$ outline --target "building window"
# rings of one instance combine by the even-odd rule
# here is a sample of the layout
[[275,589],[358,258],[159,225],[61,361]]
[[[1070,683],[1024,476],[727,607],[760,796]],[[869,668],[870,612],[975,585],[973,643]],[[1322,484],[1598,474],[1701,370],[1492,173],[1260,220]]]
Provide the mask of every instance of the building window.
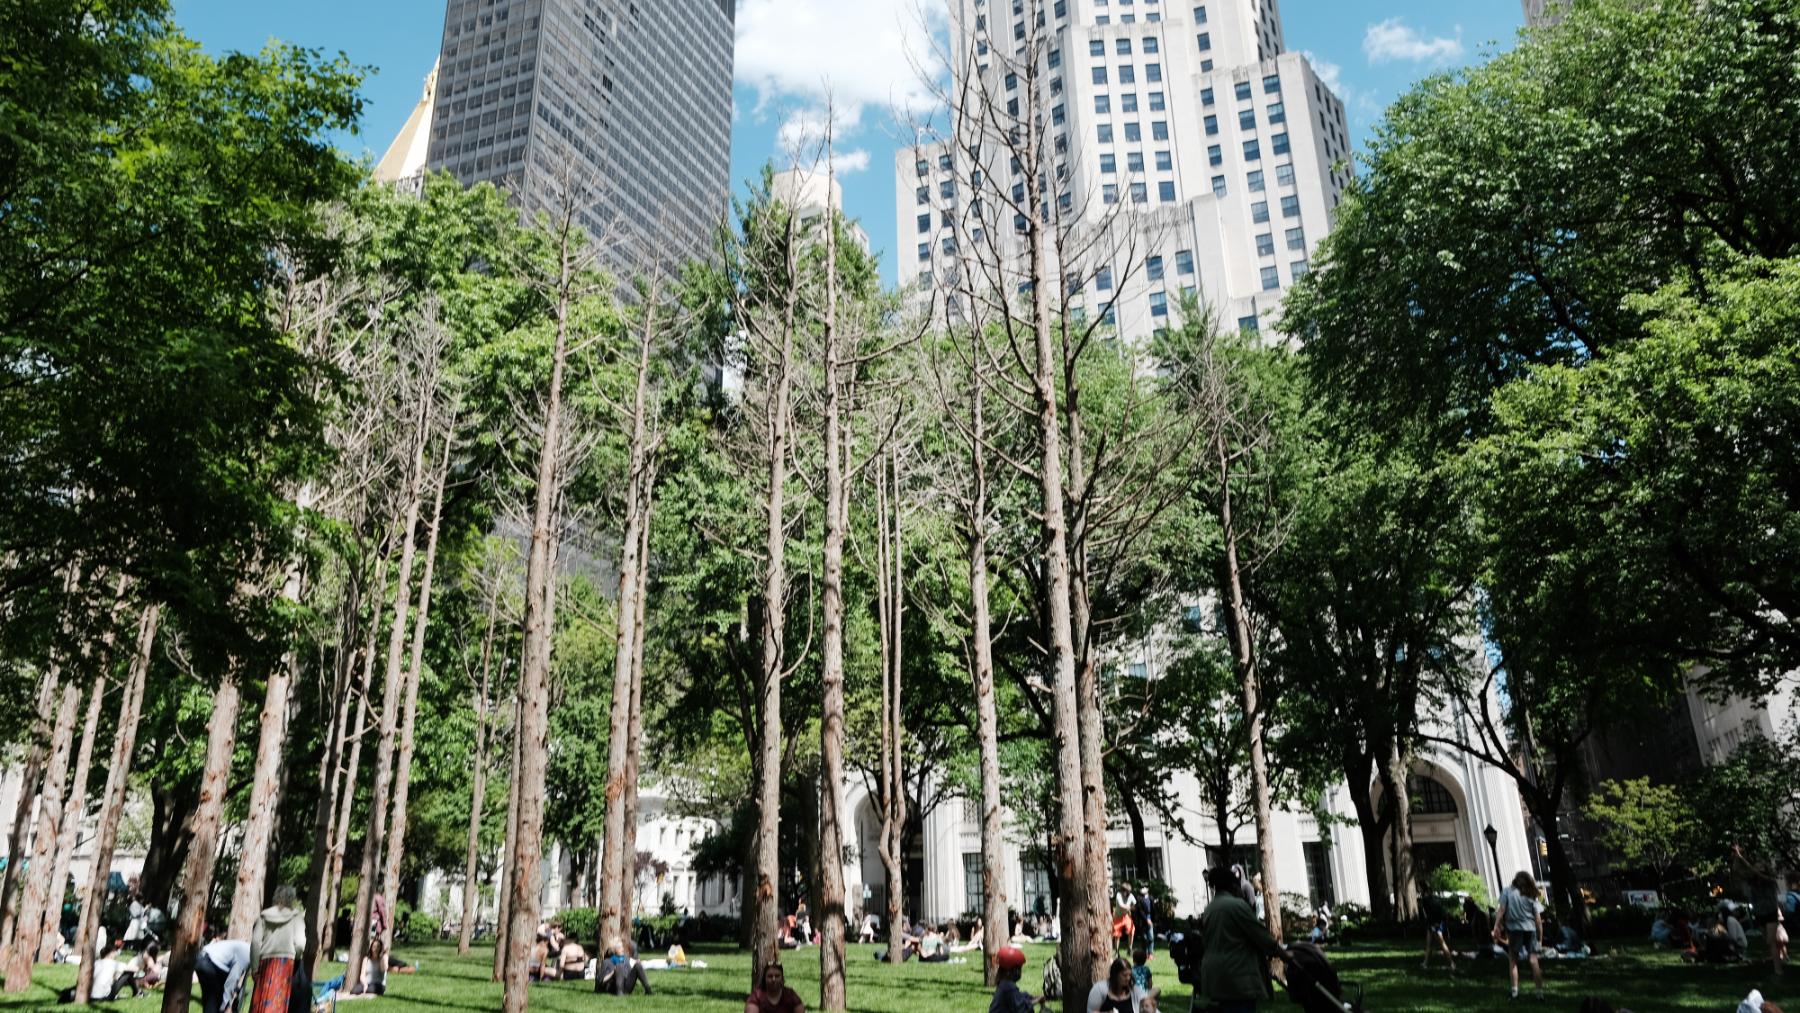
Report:
[[1197,35],[1197,41],[1198,47],[1201,52],[1208,52],[1212,47],[1212,42],[1209,32],[1202,32]]
[[1130,38],[1118,38],[1115,43],[1115,48],[1117,55],[1128,56],[1132,54],[1132,44]]
[[1152,139],[1155,141],[1167,141],[1169,137],[1168,125],[1166,121],[1152,121]]
[[1246,162],[1254,162],[1260,160],[1260,148],[1259,141],[1254,139],[1243,142],[1243,157]]
[[1238,318],[1238,327],[1240,332],[1246,332],[1254,334],[1260,333],[1260,325],[1258,317],[1253,315]]
[[1106,85],[1108,81],[1107,69],[1104,65],[1093,67],[1091,72],[1092,76],[1092,83],[1096,85]]
[[1253,89],[1250,83],[1246,81],[1237,83],[1234,90],[1236,99],[1240,101],[1247,101],[1251,98]]
[[1286,241],[1287,247],[1290,251],[1301,250],[1305,248],[1304,228],[1296,227],[1286,230]]
[[1125,140],[1129,143],[1141,142],[1142,136],[1141,125],[1136,122],[1127,122],[1124,126],[1124,132]]
[[1279,102],[1275,102],[1270,105],[1267,110],[1267,118],[1269,123],[1274,124],[1278,124],[1285,123],[1285,107],[1283,103]]
[[1410,780],[1410,811],[1417,815],[1455,815],[1458,811],[1454,798],[1449,791],[1441,782],[1429,777],[1414,776]]
[[1147,203],[1147,185],[1142,182],[1135,182],[1130,185],[1131,196],[1133,204],[1142,204]]
[[1109,153],[1100,155],[1099,162],[1100,172],[1104,174],[1116,174],[1116,155]]
[[1307,873],[1309,897],[1315,909],[1322,903],[1336,905],[1335,885],[1330,863],[1327,847],[1323,842],[1303,842],[1303,853]]
[[1195,272],[1195,265],[1193,252],[1185,250],[1181,250],[1176,252],[1176,266],[1178,274],[1184,276],[1192,276]]
[[1309,273],[1309,263],[1307,259],[1301,258],[1290,263],[1290,274],[1293,279],[1297,280],[1305,276]]
[[1147,36],[1142,41],[1142,49],[1145,54],[1154,54],[1159,53],[1159,41],[1157,37],[1153,36]]
[[1211,181],[1213,194],[1217,197],[1223,198],[1227,193],[1227,183],[1225,175],[1214,175]]
[[1163,203],[1174,203],[1176,198],[1175,185],[1172,181],[1161,181],[1159,184],[1159,200]]
[[1118,199],[1118,188],[1116,184],[1111,183],[1103,184],[1102,191],[1103,203],[1109,205],[1117,203]]
[[1280,76],[1278,74],[1265,76],[1263,80],[1264,92],[1268,94],[1276,94],[1280,92],[1281,85]]
[[1145,80],[1150,83],[1160,83],[1163,79],[1161,63],[1148,63],[1145,68],[1146,72]]
[[917,216],[917,231],[922,233],[929,232],[931,228],[932,216],[928,213]]
[[1136,82],[1135,69],[1132,65],[1127,64],[1118,67],[1118,79],[1121,84],[1133,84]]
[[920,243],[917,250],[918,256],[918,260],[922,262],[928,262],[931,258],[930,243]]
[[1103,267],[1098,270],[1095,277],[1095,283],[1097,291],[1110,291],[1113,287],[1113,277],[1110,267]]
[[1254,109],[1240,109],[1239,118],[1240,129],[1247,130],[1254,130],[1256,125]]
[[1110,96],[1106,94],[1096,94],[1094,104],[1094,110],[1096,114],[1105,115],[1110,114],[1111,109]]
[[1128,172],[1135,174],[1142,173],[1145,167],[1143,153],[1140,151],[1133,151],[1127,153],[1127,164]]
[[1200,5],[1193,8],[1193,19],[1196,24],[1203,24],[1207,23],[1207,11],[1205,5]]
[[924,177],[928,175],[930,171],[928,162],[924,160],[920,160],[916,162],[916,174],[920,177]]
[[1156,168],[1160,171],[1172,171],[1172,157],[1171,152],[1165,150],[1155,152],[1155,162]]
[[1256,236],[1256,245],[1258,256],[1273,256],[1275,248],[1272,234],[1267,233],[1263,233]]
[[1265,188],[1265,184],[1264,173],[1260,170],[1252,170],[1247,175],[1247,187],[1252,192],[1264,192]]
[[1282,213],[1285,218],[1291,218],[1298,217],[1300,213],[1299,200],[1297,195],[1286,195],[1281,198],[1281,205]]
[[1203,118],[1206,136],[1216,136],[1219,132],[1219,127],[1217,115],[1208,115]]
[[1268,266],[1261,269],[1261,286],[1264,291],[1277,290],[1280,286],[1279,272],[1277,267]]
[[1202,102],[1204,106],[1210,107],[1216,105],[1216,96],[1213,88],[1209,87],[1202,89],[1201,94]]
[[965,897],[964,912],[981,912],[984,908],[983,869],[982,856],[979,852],[963,853],[963,866],[965,885]]
[[1022,889],[1021,910],[1035,917],[1046,917],[1050,915],[1052,902],[1050,887],[1050,879],[1047,864],[1039,857],[1024,857],[1021,861]]
[[[1166,293],[1158,291],[1150,294],[1149,300],[1152,316],[1159,318],[1166,318],[1168,313]],[[1147,673],[1134,670],[1131,674],[1142,677]],[[1139,670],[1144,667],[1140,662],[1132,667]]]
[[1276,172],[1278,185],[1285,186],[1292,186],[1295,182],[1294,168],[1292,164],[1279,164],[1276,168]]
[[1209,164],[1216,167],[1222,165],[1222,148],[1218,145],[1211,145],[1208,149]]
[[1272,138],[1272,150],[1275,155],[1283,155],[1288,153],[1290,149],[1290,141],[1288,132],[1276,133]]
[[929,187],[918,187],[915,192],[917,204],[924,205],[929,202]]
[[1251,206],[1253,222],[1260,224],[1265,223],[1269,221],[1269,210],[1267,202],[1255,202]]
[[1106,144],[1113,144],[1114,136],[1113,128],[1111,124],[1100,124],[1097,128],[1097,135],[1099,143]]
[[945,199],[950,199],[954,197],[955,193],[955,183],[951,180],[940,181],[939,188],[940,196]]
[[1166,102],[1165,93],[1161,91],[1154,91],[1149,93],[1149,107],[1151,111],[1164,111],[1166,108]]
[[1139,109],[1138,95],[1134,92],[1124,94],[1121,98],[1121,111],[1127,113],[1136,113]]
[[1154,256],[1147,259],[1146,264],[1146,276],[1149,281],[1161,281],[1164,276],[1164,259],[1159,256]]

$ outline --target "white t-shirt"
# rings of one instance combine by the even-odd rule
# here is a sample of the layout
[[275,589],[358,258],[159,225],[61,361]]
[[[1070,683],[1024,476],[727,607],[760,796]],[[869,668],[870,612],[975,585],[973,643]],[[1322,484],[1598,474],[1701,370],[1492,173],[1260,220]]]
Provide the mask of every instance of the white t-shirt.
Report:
[[114,987],[120,976],[128,969],[127,965],[109,957],[99,959],[95,962],[92,989],[92,998],[105,1000],[114,998]]

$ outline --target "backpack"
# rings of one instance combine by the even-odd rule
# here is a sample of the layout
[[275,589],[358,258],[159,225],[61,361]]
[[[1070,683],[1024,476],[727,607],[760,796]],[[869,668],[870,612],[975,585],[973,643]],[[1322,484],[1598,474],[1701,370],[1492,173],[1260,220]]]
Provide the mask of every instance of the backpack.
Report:
[[1041,985],[1043,998],[1054,999],[1061,997],[1063,988],[1059,960],[1059,956],[1053,956],[1045,962]]
[[1783,911],[1790,920],[1800,919],[1800,891],[1789,890],[1783,898],[1781,905]]

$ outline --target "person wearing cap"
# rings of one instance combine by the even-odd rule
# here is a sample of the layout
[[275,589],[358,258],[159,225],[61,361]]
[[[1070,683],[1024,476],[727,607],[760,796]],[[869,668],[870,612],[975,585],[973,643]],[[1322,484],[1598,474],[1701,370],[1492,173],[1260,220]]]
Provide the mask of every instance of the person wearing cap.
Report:
[[1027,958],[1020,948],[1008,945],[1000,947],[995,956],[997,982],[994,995],[989,1008],[989,1013],[1031,1013],[1036,1006],[1044,1003],[1045,999],[1033,997],[1019,988],[1018,983]]

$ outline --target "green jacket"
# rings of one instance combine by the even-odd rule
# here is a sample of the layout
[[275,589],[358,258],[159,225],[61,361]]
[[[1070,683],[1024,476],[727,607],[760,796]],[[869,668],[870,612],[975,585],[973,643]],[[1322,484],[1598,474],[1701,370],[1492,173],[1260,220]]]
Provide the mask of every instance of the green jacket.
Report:
[[1206,909],[1201,918],[1200,932],[1203,948],[1200,981],[1200,994],[1212,1001],[1262,1000],[1272,997],[1267,974],[1267,960],[1283,953],[1281,946],[1257,920],[1252,908],[1238,896],[1219,895]]

